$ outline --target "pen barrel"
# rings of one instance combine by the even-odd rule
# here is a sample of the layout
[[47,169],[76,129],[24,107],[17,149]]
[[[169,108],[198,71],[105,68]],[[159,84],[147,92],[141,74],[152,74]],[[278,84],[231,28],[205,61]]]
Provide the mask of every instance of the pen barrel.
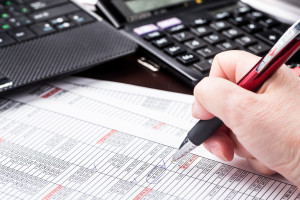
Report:
[[222,126],[223,124],[223,123],[219,118],[215,117],[209,120],[201,120],[197,122],[194,126],[189,132],[187,136],[190,141],[194,144],[198,146],[200,145],[209,138],[212,134],[216,132],[216,130]]

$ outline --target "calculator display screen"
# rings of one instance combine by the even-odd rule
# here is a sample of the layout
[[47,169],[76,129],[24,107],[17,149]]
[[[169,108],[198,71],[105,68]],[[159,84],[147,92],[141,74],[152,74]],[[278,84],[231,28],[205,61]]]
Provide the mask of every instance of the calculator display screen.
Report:
[[124,1],[127,6],[132,12],[136,14],[141,12],[153,10],[157,10],[156,9],[181,3],[191,1],[189,0],[124,0]]
[[190,5],[191,3],[195,4],[196,3],[202,3],[203,0],[110,0],[111,2],[118,11],[123,15],[127,22],[131,22],[150,17],[157,14],[165,12],[170,8],[186,6]]

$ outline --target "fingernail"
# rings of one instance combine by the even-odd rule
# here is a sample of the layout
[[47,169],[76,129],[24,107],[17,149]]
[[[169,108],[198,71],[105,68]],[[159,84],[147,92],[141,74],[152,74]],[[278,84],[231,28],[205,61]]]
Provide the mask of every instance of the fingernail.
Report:
[[210,152],[222,160],[227,161],[228,161],[228,160],[221,151],[220,152],[216,146],[210,146],[209,149]]

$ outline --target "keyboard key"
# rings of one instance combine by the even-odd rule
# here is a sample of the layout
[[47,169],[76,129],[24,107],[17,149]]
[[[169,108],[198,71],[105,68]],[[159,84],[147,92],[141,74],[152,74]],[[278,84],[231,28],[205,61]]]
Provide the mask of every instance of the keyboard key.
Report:
[[222,12],[215,14],[215,19],[218,20],[222,20],[227,18],[230,17],[230,13],[225,11],[223,12]]
[[82,12],[78,12],[70,15],[68,16],[76,23],[82,25],[80,24],[85,24],[90,22],[95,21],[95,19],[91,17],[91,16],[86,13]]
[[209,20],[204,18],[199,18],[195,19],[192,23],[192,26],[196,26],[194,27],[204,25],[209,23]]
[[181,32],[173,35],[173,38],[180,42],[182,42],[192,39],[194,37],[190,32],[184,31],[185,32]]
[[274,45],[278,40],[281,36],[281,35],[273,31],[264,31],[266,32],[257,33],[255,36],[259,37],[258,38],[271,45]]
[[211,34],[209,35],[204,37],[203,39],[211,44],[215,44],[220,42],[224,40],[224,37],[220,36],[222,35],[217,34],[213,33],[215,34]]
[[61,4],[66,3],[69,1],[67,0],[38,0],[40,1],[35,1],[29,4],[30,7],[34,10],[46,9],[47,8]]
[[166,30],[170,33],[174,33],[186,30],[187,28],[184,24],[180,24],[175,26],[174,26]]
[[217,31],[221,31],[227,29],[231,27],[229,23],[224,21],[219,21],[215,22],[212,22],[210,25],[211,27]]
[[201,71],[202,73],[209,72],[211,68],[211,64],[207,61],[206,60],[204,61],[195,63],[193,66],[197,69]]
[[260,23],[260,24],[268,28],[270,28],[277,25],[278,23],[279,22],[271,18],[266,18],[268,19],[264,19],[258,22]]
[[238,37],[244,34],[240,31],[240,30],[233,28],[226,30],[221,33],[231,39]]
[[253,20],[258,20],[263,18],[264,17],[263,13],[262,13],[258,11],[254,11],[252,12],[247,14],[247,17]]
[[143,36],[144,38],[145,39],[149,41],[150,40],[154,39],[159,38],[165,35],[163,32],[159,31],[153,31],[155,32],[148,33]]
[[9,30],[13,27],[8,23],[1,23],[0,26],[0,32],[7,31],[5,30]]
[[32,20],[24,16],[20,16],[22,17],[11,18],[9,19],[9,23],[13,25],[15,27],[19,27],[32,24]]
[[9,31],[9,34],[13,36],[17,41],[22,41],[34,38],[35,36],[35,34],[33,33],[28,29],[24,27],[22,28],[20,28]]
[[259,44],[252,45],[247,48],[252,52],[257,55],[261,55],[266,53],[270,50],[270,46],[266,45],[262,43],[257,43]]
[[184,43],[187,47],[193,50],[201,48],[207,45],[204,43],[205,42],[199,39],[195,39]]
[[65,14],[66,13],[76,12],[79,11],[79,8],[72,4],[66,4],[64,5],[50,9],[37,12],[29,15],[29,16],[37,22],[39,22],[53,18],[58,17]]
[[55,32],[55,29],[49,24],[51,23],[43,22],[42,23],[38,23],[31,26],[30,28],[39,36],[45,35],[51,33]]
[[230,22],[235,25],[239,26],[248,23],[246,22],[250,22],[246,19],[244,18],[246,17],[240,16],[236,16],[238,17],[230,18],[229,21]]
[[263,27],[261,25],[254,23],[249,23],[251,24],[248,24],[242,28],[249,33],[255,33],[262,30]]
[[215,56],[216,54],[220,52],[221,51],[216,48],[212,47],[207,47],[202,49],[201,49],[197,51],[197,53],[206,58]]
[[234,43],[230,41],[225,41],[227,42],[223,42],[217,45],[216,47],[224,51],[229,50],[237,49],[237,45]]
[[177,60],[183,64],[186,65],[192,64],[193,63],[199,61],[199,58],[195,55],[191,53],[188,53],[181,55],[177,57]]
[[53,25],[54,26],[65,22],[68,21],[67,17],[63,16],[59,16],[61,17],[57,17],[55,18],[50,20],[51,25]]
[[164,49],[166,53],[170,55],[171,56],[177,56],[186,52],[187,51],[180,46],[176,45],[172,46],[171,46]]
[[243,36],[241,37],[236,39],[235,41],[241,45],[243,46],[247,46],[249,45],[257,42],[257,40],[250,36]]
[[173,44],[173,42],[169,39],[165,37],[162,38],[158,39],[157,39],[152,42],[153,44],[159,48],[163,48],[169,46]]
[[64,30],[75,26],[76,25],[72,22],[65,22],[63,23],[58,25],[55,27],[59,30]]
[[0,47],[1,47],[15,43],[16,41],[7,34],[5,33],[1,33],[0,36]]
[[212,33],[212,29],[206,26],[199,26],[201,27],[193,28],[190,30],[196,35],[200,37],[207,35],[211,33]]

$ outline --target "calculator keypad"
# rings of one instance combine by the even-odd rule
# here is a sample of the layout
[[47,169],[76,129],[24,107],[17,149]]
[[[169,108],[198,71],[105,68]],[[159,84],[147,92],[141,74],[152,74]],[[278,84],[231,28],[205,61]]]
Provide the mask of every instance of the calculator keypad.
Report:
[[[157,27],[161,27],[159,29],[142,35],[145,41],[149,41],[166,55],[176,60],[185,67],[193,68],[202,74],[207,75],[209,71],[214,56],[220,52],[228,50],[242,49],[258,55],[262,55],[266,53],[288,27],[258,11],[253,10],[250,7],[244,6],[234,10],[217,13],[208,18],[206,17],[197,17],[189,21],[184,21],[183,19],[175,18],[166,19],[156,23]],[[168,26],[168,21],[173,22],[172,26]]]

